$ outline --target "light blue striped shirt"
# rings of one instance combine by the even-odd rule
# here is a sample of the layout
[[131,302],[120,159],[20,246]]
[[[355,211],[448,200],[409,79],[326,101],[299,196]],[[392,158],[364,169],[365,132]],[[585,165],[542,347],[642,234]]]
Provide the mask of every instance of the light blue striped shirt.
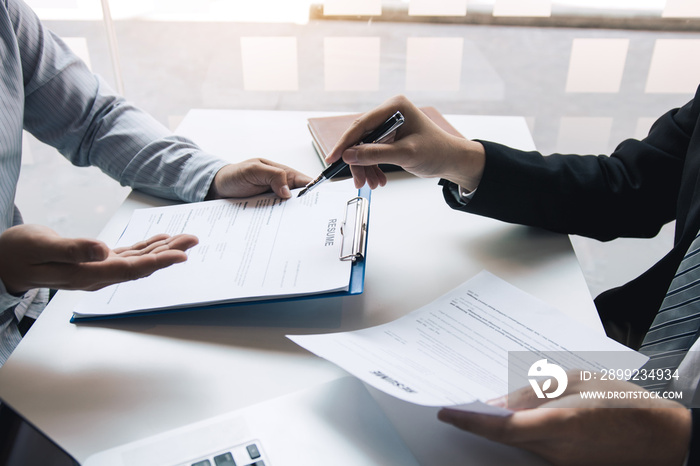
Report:
[[[162,197],[198,202],[204,198],[217,171],[225,165],[224,161],[203,152],[193,142],[173,135],[153,118],[118,96],[98,77],[92,74],[81,60],[75,56],[63,42],[44,27],[30,8],[20,0],[0,0],[0,176],[0,232],[23,221],[14,203],[22,156],[22,132],[24,128],[40,140],[56,148],[76,166],[96,166],[123,185]],[[9,294],[0,280],[0,341],[0,364],[4,363],[19,339],[13,314],[18,322],[25,315],[37,317],[46,302],[45,291],[28,293],[23,300]]]

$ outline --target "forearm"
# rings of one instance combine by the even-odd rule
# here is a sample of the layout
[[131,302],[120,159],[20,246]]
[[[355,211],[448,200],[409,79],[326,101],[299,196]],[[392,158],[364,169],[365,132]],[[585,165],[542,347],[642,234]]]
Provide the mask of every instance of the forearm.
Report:
[[[167,129],[163,128],[148,115],[127,103],[123,103],[103,119],[104,129],[96,136],[90,150],[78,155],[81,163],[97,166],[123,185],[162,197],[187,201],[200,201],[204,199],[211,185],[215,175],[227,162],[204,152],[191,141],[171,134]],[[124,132],[114,129],[126,126],[132,129]]]
[[203,200],[215,174],[225,163],[205,153],[191,141],[176,137],[149,115],[119,97],[101,80],[90,72],[87,68],[63,43],[44,28],[31,10],[18,2],[12,12],[22,59],[22,70],[25,81],[24,126],[40,140],[55,147],[74,164],[80,166],[94,165],[124,185],[160,196],[190,201]]
[[[57,93],[54,82],[50,88],[42,88],[27,97],[27,117],[24,122],[28,129],[45,142],[54,146],[76,166],[96,166],[123,185],[148,192],[157,196],[188,201],[198,201],[204,198],[215,174],[225,163],[217,158],[205,153],[191,141],[175,136],[149,115],[113,94],[97,77],[85,75],[77,69],[70,71],[66,70],[62,78],[68,80],[65,88]],[[53,107],[62,107],[61,115],[55,118],[45,114]]]

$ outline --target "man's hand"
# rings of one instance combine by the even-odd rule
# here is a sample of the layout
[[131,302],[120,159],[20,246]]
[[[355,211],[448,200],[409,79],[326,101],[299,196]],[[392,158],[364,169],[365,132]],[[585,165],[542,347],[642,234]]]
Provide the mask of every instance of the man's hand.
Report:
[[291,197],[290,189],[302,187],[311,181],[310,177],[284,165],[262,159],[252,159],[239,163],[226,165],[217,173],[211,185],[207,199],[233,198],[247,197],[263,193],[271,189],[279,197],[285,199]]
[[[479,143],[451,135],[444,131],[405,97],[399,96],[389,100],[358,118],[343,135],[326,159],[329,164],[341,158],[350,165],[356,187],[361,187],[367,182],[372,189],[387,182],[386,176],[376,164],[383,163],[398,165],[418,177],[442,177],[454,182],[471,191],[477,187],[483,172],[485,156],[483,146]],[[398,129],[392,142],[355,146],[364,136],[379,126],[397,111],[401,111],[405,118],[405,123]]]
[[89,239],[65,239],[47,227],[35,225],[19,225],[6,230],[0,237],[0,277],[8,292],[19,295],[32,288],[45,287],[65,289],[95,290],[117,283],[145,277],[160,269],[188,259],[185,251],[198,243],[198,239],[191,235],[179,235],[171,237],[165,234],[155,236],[146,241],[128,247],[111,250],[102,242]]
[[641,395],[649,392],[638,386],[625,381],[605,382],[598,381],[582,382],[572,371],[566,392],[554,400],[538,399],[530,387],[526,387],[492,403],[515,410],[514,414],[503,417],[446,409],[439,411],[438,418],[459,428],[498,442],[532,451],[556,465],[682,465],[688,450],[691,430],[691,416],[687,409],[675,401],[642,397],[611,400],[583,399],[578,393],[583,391],[637,392]]

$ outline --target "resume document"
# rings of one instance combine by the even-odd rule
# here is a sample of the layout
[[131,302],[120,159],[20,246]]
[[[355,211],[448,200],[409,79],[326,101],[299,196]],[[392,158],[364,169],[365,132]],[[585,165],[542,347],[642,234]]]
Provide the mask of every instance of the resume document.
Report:
[[[338,365],[368,384],[400,399],[425,406],[454,406],[489,400],[509,393],[509,353],[532,353],[534,360],[555,354],[565,370],[580,368],[599,370],[614,364],[618,367],[622,358],[626,367],[638,368],[646,361],[646,357],[573,320],[566,315],[489,273],[484,271],[457,288],[427,305],[387,324],[350,332],[317,335],[287,336],[293,341],[310,351]],[[520,376],[527,377],[527,367],[523,367]],[[478,402],[473,410],[485,410]]]
[[340,260],[342,242],[341,225],[344,220],[347,201],[358,194],[351,180],[339,182],[327,183],[303,197],[282,200],[270,194],[244,199],[219,200],[136,210],[115,247],[128,246],[160,233],[174,235],[182,233],[193,234],[199,238],[199,244],[188,251],[188,260],[158,271],[146,278],[114,285],[85,295],[73,312],[76,317],[98,316],[236,302],[291,297],[348,290],[352,263]]

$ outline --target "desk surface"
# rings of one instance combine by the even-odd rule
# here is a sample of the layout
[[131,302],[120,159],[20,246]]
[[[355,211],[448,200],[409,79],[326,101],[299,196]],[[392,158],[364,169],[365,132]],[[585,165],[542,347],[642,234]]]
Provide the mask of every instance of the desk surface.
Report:
[[[346,375],[341,369],[306,352],[285,338],[286,334],[333,332],[362,328],[388,322],[427,303],[485,269],[553,305],[590,326],[602,330],[583,276],[567,237],[453,211],[444,202],[436,180],[419,179],[403,173],[391,173],[388,185],[373,192],[364,294],[360,296],[313,300],[296,303],[251,305],[229,310],[191,312],[77,325],[68,322],[78,293],[60,291],[0,372],[0,396],[80,460],[95,452]],[[208,151],[234,161],[260,156],[287,164],[315,176],[322,167],[312,148],[305,119],[329,112],[300,112],[193,110],[185,117],[179,132],[194,139]],[[461,464],[467,456],[477,464],[519,460],[529,462],[531,458],[470,436],[435,420],[436,409],[409,405],[372,391],[421,464]],[[448,116],[448,120],[467,137],[497,140],[526,150],[534,146],[523,117]],[[163,202],[134,192],[100,234],[107,243],[115,241],[134,208]]]

